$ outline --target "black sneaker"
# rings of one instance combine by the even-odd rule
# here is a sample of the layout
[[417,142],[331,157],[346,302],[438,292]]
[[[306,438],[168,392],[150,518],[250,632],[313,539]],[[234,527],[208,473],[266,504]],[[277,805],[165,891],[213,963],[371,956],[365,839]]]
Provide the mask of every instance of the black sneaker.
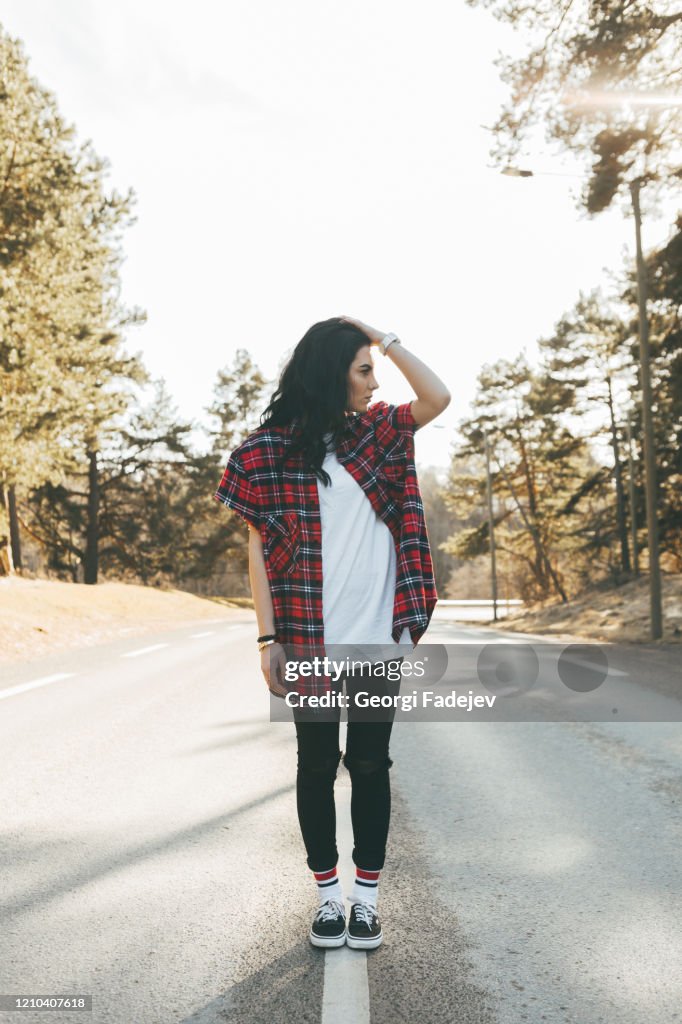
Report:
[[340,947],[346,943],[346,922],[344,908],[340,902],[333,900],[328,900],[320,906],[312,924],[309,937],[312,944],[317,947],[330,948]]
[[376,909],[367,903],[354,903],[351,908],[347,931],[347,946],[356,949],[374,949],[381,944],[383,937],[380,921]]

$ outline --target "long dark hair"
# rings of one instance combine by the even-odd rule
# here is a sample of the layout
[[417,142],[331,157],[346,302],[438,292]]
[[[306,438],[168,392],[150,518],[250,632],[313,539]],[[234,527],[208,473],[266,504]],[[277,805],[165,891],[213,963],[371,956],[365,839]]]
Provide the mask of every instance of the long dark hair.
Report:
[[276,390],[269,404],[261,416],[261,428],[293,425],[292,440],[286,456],[301,451],[306,464],[327,487],[332,480],[321,467],[327,451],[322,435],[330,432],[335,446],[339,441],[347,422],[348,387],[347,376],[358,350],[369,343],[368,337],[360,328],[335,316],[311,326],[298,343],[283,370]]

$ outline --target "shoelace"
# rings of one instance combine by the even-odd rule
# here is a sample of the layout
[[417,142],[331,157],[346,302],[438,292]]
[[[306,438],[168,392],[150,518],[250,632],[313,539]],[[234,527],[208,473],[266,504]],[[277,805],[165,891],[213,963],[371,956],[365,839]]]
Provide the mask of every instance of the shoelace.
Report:
[[355,903],[353,906],[355,917],[358,922],[364,924],[371,929],[376,912],[373,907],[368,904],[362,903]]
[[344,908],[342,904],[334,900],[327,900],[320,908],[316,917],[317,920],[321,922],[332,920],[340,916],[345,918]]

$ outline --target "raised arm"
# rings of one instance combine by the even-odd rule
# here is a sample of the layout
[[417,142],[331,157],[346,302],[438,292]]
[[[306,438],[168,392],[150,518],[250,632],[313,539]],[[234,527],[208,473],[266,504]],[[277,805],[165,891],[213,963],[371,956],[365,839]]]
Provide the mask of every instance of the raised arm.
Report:
[[[398,367],[413,389],[417,397],[411,403],[411,409],[415,422],[421,427],[437,417],[450,403],[451,395],[444,382],[421,360],[402,343],[394,342],[387,349],[385,355]],[[372,327],[353,317],[343,316],[339,318],[354,324],[367,335],[370,346],[379,346],[386,336],[385,332]]]
[[387,348],[386,356],[400,369],[417,396],[411,403],[412,414],[417,424],[422,427],[442,413],[450,403],[451,395],[444,383],[424,362],[402,344],[393,343]]

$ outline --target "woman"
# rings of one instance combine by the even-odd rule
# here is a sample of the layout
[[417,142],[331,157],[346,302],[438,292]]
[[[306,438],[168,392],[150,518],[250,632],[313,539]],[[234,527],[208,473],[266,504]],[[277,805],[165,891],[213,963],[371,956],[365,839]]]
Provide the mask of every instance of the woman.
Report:
[[[413,432],[442,413],[451,397],[442,380],[396,338],[345,315],[314,324],[296,346],[258,429],[233,451],[215,497],[241,515],[249,525],[249,575],[258,624],[262,674],[271,692],[283,698],[288,692],[285,673],[289,655],[336,654],[347,644],[372,651],[371,686],[378,692],[395,692],[399,687],[382,668],[401,663],[400,650],[416,644],[427,628],[437,597],[414,460]],[[300,707],[294,711],[298,750],[297,810],[308,863],[318,887],[319,905],[308,936],[314,946],[370,949],[380,945],[383,935],[377,911],[378,880],[383,867],[390,819],[389,744],[393,715],[358,713],[352,698],[358,687],[368,688],[366,676],[346,676],[348,723],[345,762],[351,776],[355,877],[348,925],[337,867],[334,786],[339,760],[339,705],[324,714]],[[378,350],[401,370],[417,397],[399,407],[370,401],[377,386],[371,352]],[[338,694],[342,680],[297,678],[299,695],[324,687]]]

